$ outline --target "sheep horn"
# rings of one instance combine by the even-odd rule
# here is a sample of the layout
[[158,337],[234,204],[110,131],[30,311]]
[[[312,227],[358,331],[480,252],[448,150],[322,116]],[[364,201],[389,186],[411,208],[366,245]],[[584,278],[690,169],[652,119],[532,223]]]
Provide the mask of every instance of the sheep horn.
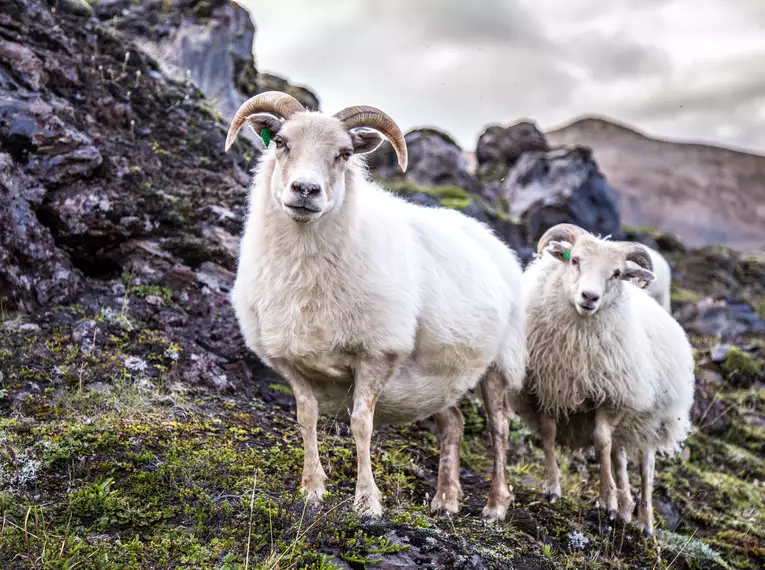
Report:
[[639,244],[632,242],[627,242],[623,247],[625,254],[625,259],[638,265],[649,271],[653,271],[653,266],[652,259],[646,248]]
[[408,161],[408,156],[406,142],[403,133],[392,118],[382,111],[372,106],[352,106],[338,112],[333,116],[340,120],[347,130],[357,127],[367,127],[375,129],[385,136],[394,148],[398,158],[398,163],[404,173],[407,169]]
[[264,112],[270,113],[286,119],[298,112],[305,111],[304,106],[296,99],[290,95],[282,92],[274,91],[269,91],[255,95],[243,103],[236,112],[231,122],[227,136],[225,146],[227,152],[235,140],[239,132],[246,122],[249,117],[255,113]]
[[589,232],[576,225],[567,223],[561,223],[550,228],[543,234],[538,243],[537,249],[537,253],[541,254],[548,244],[552,241],[565,241],[574,244],[577,238]]

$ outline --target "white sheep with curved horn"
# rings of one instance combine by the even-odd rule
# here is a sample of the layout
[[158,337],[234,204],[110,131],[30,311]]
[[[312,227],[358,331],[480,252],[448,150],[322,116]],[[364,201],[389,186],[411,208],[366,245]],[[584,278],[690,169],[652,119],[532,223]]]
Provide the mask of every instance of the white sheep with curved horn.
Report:
[[[646,247],[633,242],[615,242],[599,238],[574,224],[559,224],[549,229],[538,242],[539,255],[523,272],[528,356],[523,391],[511,393],[511,406],[541,436],[545,457],[543,493],[551,499],[560,498],[561,490],[555,451],[556,443],[572,449],[594,446],[600,461],[600,506],[629,522],[634,508],[627,473],[627,458],[640,460],[642,481],[639,524],[649,535],[653,530],[652,496],[655,453],[677,453],[690,430],[690,413],[694,396],[695,382],[693,350],[682,326],[635,281],[646,286],[654,280],[652,257]],[[616,470],[616,482],[612,473],[612,460]]]
[[370,454],[371,433],[375,424],[413,422],[433,415],[439,431],[441,450],[436,492],[431,505],[433,511],[457,512],[462,495],[459,479],[459,451],[464,423],[456,402],[481,381],[494,447],[494,474],[484,516],[490,520],[503,519],[512,497],[506,481],[506,455],[508,428],[506,389],[520,386],[526,366],[521,299],[521,269],[515,254],[485,225],[454,210],[419,207],[389,193],[367,178],[361,154],[373,151],[382,141],[380,133],[392,143],[403,171],[408,166],[405,137],[392,119],[376,107],[352,106],[331,116],[306,110],[290,95],[272,92],[259,94],[245,102],[232,120],[226,144],[228,150],[244,123],[271,130],[272,143],[259,161],[251,190],[232,301],[247,346],[288,381],[294,392],[305,453],[301,488],[310,500],[321,501],[326,479],[317,448],[318,413],[349,419],[359,458],[354,506],[378,516],[382,511],[381,496],[373,477]]

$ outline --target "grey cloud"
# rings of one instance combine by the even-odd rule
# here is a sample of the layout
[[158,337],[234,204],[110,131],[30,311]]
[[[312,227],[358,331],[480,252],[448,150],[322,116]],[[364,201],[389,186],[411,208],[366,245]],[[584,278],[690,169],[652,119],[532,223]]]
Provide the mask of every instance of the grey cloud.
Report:
[[[259,65],[316,89],[326,111],[352,104],[374,104],[390,112],[405,129],[428,124],[445,130],[470,149],[487,123],[510,123],[525,115],[547,129],[582,114],[600,114],[630,122],[637,127],[675,138],[687,136],[765,148],[765,130],[752,119],[765,92],[765,80],[758,79],[765,54],[746,54],[747,45],[756,45],[758,21],[765,25],[765,3],[760,0],[711,0],[694,12],[694,0],[612,0],[605,4],[596,0],[538,0],[534,3],[509,0],[470,2],[463,0],[362,0],[333,4],[333,9],[319,10],[311,0],[283,0],[269,7],[270,29],[259,28],[255,48],[266,34],[279,34],[279,52],[271,51],[269,62],[259,58]],[[715,14],[721,14],[719,31],[704,41],[732,48],[695,54],[693,45],[683,46],[682,36],[693,42],[694,21],[702,30],[716,29]],[[669,6],[672,12],[686,14],[682,21],[661,20],[661,11]],[[258,23],[258,7],[254,0],[241,0],[252,9],[254,22]],[[650,33],[658,20],[662,33]],[[702,58],[716,63],[702,68]]]
[[726,81],[722,80],[712,85],[704,86],[694,86],[682,91],[674,91],[670,90],[658,93],[648,101],[641,104],[639,110],[640,115],[647,118],[669,117],[689,112],[704,113],[713,113],[717,112],[728,113],[734,112],[742,105],[765,103],[765,76],[758,73],[756,68],[751,68],[747,74],[743,69],[740,75]]
[[561,49],[561,53],[570,53],[587,71],[590,79],[604,81],[614,80],[629,77],[663,74],[668,72],[671,68],[671,63],[667,53],[653,45],[642,44],[630,38],[621,36],[615,32],[611,34],[588,34],[572,41],[566,50]]

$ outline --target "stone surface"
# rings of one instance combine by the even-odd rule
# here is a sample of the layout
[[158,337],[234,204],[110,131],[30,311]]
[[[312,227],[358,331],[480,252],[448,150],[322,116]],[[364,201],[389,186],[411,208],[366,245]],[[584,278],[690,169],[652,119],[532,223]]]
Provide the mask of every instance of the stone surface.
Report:
[[527,120],[522,120],[514,124],[504,127],[497,125],[490,125],[480,136],[476,146],[477,173],[482,180],[499,181],[506,176],[511,168],[515,165],[523,153],[531,151],[549,151],[549,146],[544,135],[533,121]]
[[[256,30],[248,12],[236,2],[225,0],[148,0],[137,2],[130,0],[104,0],[95,4],[95,13],[103,21],[114,22],[115,27],[134,40],[137,47],[158,61],[163,72],[177,81],[193,81],[226,119],[230,120],[236,110],[246,98],[263,91],[273,90],[284,91],[298,98],[308,109],[319,109],[319,100],[308,88],[290,84],[286,79],[270,74],[259,73],[255,66],[252,48]],[[249,128],[242,131],[247,137],[254,138]]]
[[368,157],[368,166],[373,175],[382,180],[394,180],[403,177],[407,181],[426,186],[455,186],[473,193],[478,193],[480,186],[475,176],[469,172],[467,161],[461,149],[448,135],[434,129],[417,129],[406,133],[406,138],[408,153],[408,171],[402,175],[392,146],[386,141]]
[[508,202],[510,219],[522,221],[530,230],[530,239],[536,242],[549,227],[562,222],[574,223],[596,234],[618,237],[621,231],[620,214],[616,192],[602,176],[588,149],[581,147],[555,149],[549,152],[533,151],[525,152],[503,180],[487,183],[485,192]]

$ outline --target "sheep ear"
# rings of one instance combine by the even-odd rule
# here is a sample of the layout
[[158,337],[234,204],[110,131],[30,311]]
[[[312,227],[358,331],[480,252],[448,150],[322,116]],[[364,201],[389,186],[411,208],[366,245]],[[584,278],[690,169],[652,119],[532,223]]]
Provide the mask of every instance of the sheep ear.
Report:
[[[247,124],[251,127],[258,137],[262,139],[265,146],[266,144],[266,140],[270,141],[279,131],[282,125],[282,120],[268,113],[259,113],[248,116],[247,120]],[[263,136],[262,130],[267,128],[268,132],[265,138]]]
[[371,130],[360,130],[356,131],[351,131],[350,134],[354,152],[358,154],[365,154],[374,151],[382,143],[383,139],[381,135],[375,131]]
[[629,267],[623,272],[622,277],[623,280],[629,280],[633,279],[637,280],[637,285],[644,289],[655,279],[655,275],[653,272],[641,267],[636,266],[634,267]]
[[567,261],[570,254],[570,245],[564,242],[552,241],[546,246],[545,251],[560,261]]

